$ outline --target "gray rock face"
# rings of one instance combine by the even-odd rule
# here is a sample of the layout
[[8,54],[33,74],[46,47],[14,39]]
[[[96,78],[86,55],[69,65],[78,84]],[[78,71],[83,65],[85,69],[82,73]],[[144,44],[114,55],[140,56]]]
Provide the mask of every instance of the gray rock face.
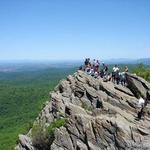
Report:
[[[51,92],[51,101],[46,103],[46,105],[35,121],[35,123],[40,123],[48,125],[52,123],[54,120],[63,116],[68,120],[65,125],[55,129],[54,136],[50,146],[49,145],[49,150],[150,150],[150,108],[149,103],[146,107],[145,116],[144,120],[137,121],[136,119],[138,110],[137,107],[138,97],[141,96],[145,98],[150,98],[150,84],[143,79],[139,77],[129,74],[127,74],[128,87],[124,87],[119,85],[116,85],[111,82],[104,82],[100,79],[94,79],[93,77],[86,75],[83,71],[79,71],[72,76],[68,75],[67,80],[62,80],[58,86],[56,87],[54,92]],[[32,142],[32,134],[26,135],[19,135],[19,142],[15,149],[19,150],[30,150],[37,149]]]
[[32,146],[32,142],[30,138],[28,136],[24,135],[19,135],[19,143],[16,147],[15,149],[18,150],[34,150],[34,147]]
[[127,80],[129,89],[133,92],[136,97],[142,96],[142,97],[146,99],[147,97],[147,93],[150,89],[150,84],[148,82],[141,78],[135,75],[134,75],[127,73]]

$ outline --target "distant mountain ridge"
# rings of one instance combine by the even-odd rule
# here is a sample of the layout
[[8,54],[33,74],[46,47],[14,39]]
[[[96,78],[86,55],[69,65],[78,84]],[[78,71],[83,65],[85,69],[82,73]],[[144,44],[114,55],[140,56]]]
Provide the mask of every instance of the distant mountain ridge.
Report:
[[150,67],[150,58],[145,58],[143,59],[138,59],[137,61],[138,63],[142,63],[146,65],[149,65]]
[[143,63],[145,65],[149,65],[150,67],[150,58],[146,58],[136,59],[120,58],[116,59],[112,59],[104,60],[105,63],[110,64],[136,64]]
[[[0,72],[16,72],[24,70],[27,71],[33,71],[41,69],[50,68],[59,68],[63,67],[68,68],[79,67],[79,66],[84,64],[84,60],[70,60],[62,61],[64,60],[56,61],[46,61],[42,60],[44,61],[12,61],[0,61]],[[103,62],[107,64],[135,64],[144,63],[142,64],[146,65],[150,66],[150,58],[133,59],[123,58],[117,58],[119,59],[114,59],[100,60],[101,64]],[[92,57],[91,60],[93,60]]]

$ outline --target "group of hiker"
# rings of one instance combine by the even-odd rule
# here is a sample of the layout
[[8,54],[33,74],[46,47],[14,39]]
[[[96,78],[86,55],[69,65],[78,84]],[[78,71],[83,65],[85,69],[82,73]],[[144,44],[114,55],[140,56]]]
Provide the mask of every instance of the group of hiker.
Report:
[[128,68],[126,65],[123,71],[121,72],[119,67],[117,66],[119,65],[115,65],[113,68],[111,74],[109,68],[108,69],[108,65],[103,62],[98,61],[100,60],[93,59],[92,62],[90,58],[86,58],[84,62],[84,66],[79,68],[81,69],[80,70],[82,69],[83,70],[88,74],[96,78],[102,77],[100,78],[104,79],[102,80],[106,82],[108,81],[112,81],[112,82],[117,84],[121,83],[122,85],[126,85],[126,78],[125,73],[128,72]]
[[[126,73],[129,71],[127,66],[126,65],[122,72],[118,65],[114,65],[114,68],[113,66],[112,71],[110,71],[108,65],[103,62],[98,61],[100,60],[93,59],[92,62],[90,58],[86,58],[84,62],[84,66],[82,66],[78,69],[84,71],[89,75],[93,76],[95,78],[102,78],[104,82],[111,81],[116,84],[120,84],[120,83],[124,86],[128,85],[127,84],[126,79]],[[145,100],[141,97],[140,96],[136,106],[137,110],[137,119],[139,120],[143,118],[145,113],[145,111],[144,110],[148,102],[148,100]]]

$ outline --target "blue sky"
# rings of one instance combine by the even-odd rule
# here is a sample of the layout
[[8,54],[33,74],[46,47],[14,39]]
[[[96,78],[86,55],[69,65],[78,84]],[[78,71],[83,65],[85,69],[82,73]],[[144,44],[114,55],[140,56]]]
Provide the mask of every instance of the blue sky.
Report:
[[0,60],[8,59],[47,59],[51,60],[70,59],[68,60],[82,59],[86,57],[106,59],[113,58],[139,58],[150,57],[150,0],[0,0]]

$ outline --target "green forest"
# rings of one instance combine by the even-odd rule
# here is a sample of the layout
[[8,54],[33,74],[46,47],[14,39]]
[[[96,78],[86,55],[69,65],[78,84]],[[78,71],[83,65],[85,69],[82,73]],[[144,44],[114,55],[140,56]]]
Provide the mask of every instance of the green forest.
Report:
[[147,66],[142,65],[144,64],[140,64],[136,67],[135,68],[133,71],[135,74],[141,77],[150,82],[150,68]]
[[[18,134],[23,133],[25,134],[32,126],[33,122],[38,115],[40,111],[43,108],[45,101],[50,100],[49,95],[49,91],[53,90],[60,80],[64,78],[69,74],[73,74],[78,68],[73,68],[50,68],[33,71],[29,71],[25,70],[26,71],[12,72],[1,72],[0,75],[0,150],[8,150],[13,149],[16,143],[18,138]],[[130,72],[135,73],[140,76],[145,78],[146,80],[150,81],[150,69],[141,64],[139,65],[128,65]],[[123,71],[125,65],[119,65],[120,69]],[[109,65],[110,73],[114,65]]]
[[18,138],[18,134],[21,133],[26,133],[31,127],[33,122],[42,108],[45,101],[50,100],[49,95],[49,91],[50,91],[58,84],[59,80],[65,78],[68,74],[72,74],[77,69],[65,68],[51,68],[49,69],[34,71],[10,72],[0,73],[0,150],[7,150],[14,149],[14,147]]

